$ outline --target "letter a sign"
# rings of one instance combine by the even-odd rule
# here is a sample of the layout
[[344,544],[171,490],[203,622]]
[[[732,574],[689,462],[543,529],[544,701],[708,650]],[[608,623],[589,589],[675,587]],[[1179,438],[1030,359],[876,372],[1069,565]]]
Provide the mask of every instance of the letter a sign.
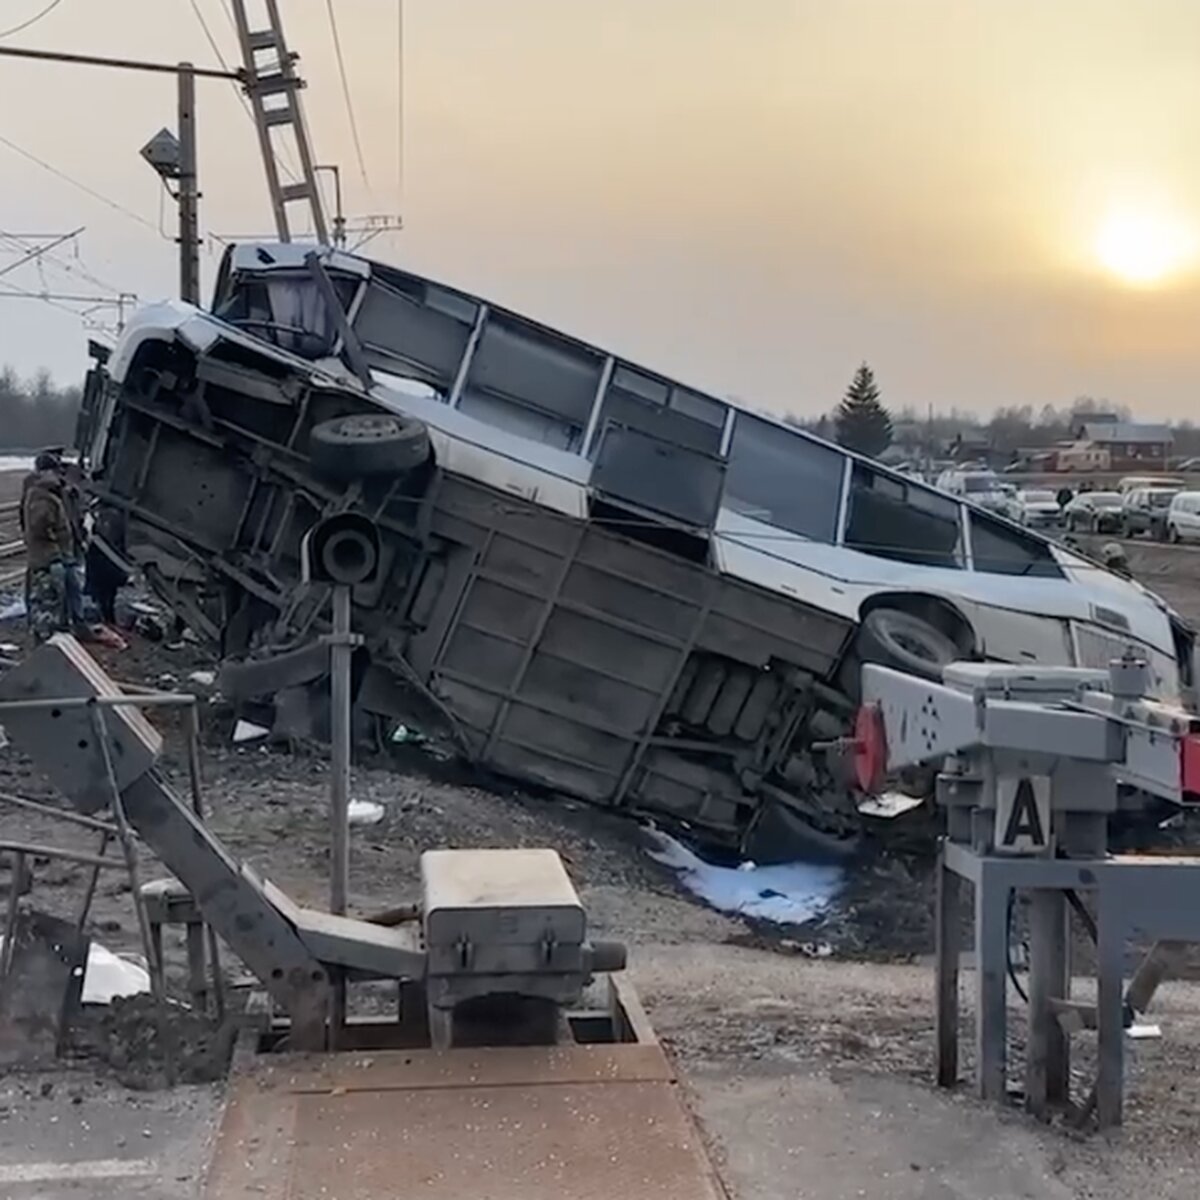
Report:
[[997,803],[994,842],[996,852],[1012,854],[1043,854],[1049,849],[1051,833],[1050,820],[1050,778],[1045,776],[1030,776],[1017,779],[1007,779],[1000,782],[997,789]]

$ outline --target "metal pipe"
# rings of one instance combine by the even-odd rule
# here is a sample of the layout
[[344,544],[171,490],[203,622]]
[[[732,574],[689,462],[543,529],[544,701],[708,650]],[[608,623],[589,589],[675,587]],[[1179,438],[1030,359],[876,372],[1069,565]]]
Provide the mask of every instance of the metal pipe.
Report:
[[179,65],[177,78],[178,90],[179,168],[177,186],[180,262],[180,296],[183,301],[196,306],[200,306],[200,261],[198,225],[197,153],[195,115],[195,70],[191,63],[184,62]]
[[352,648],[350,644],[351,620],[351,587],[336,584],[333,589],[333,636],[331,640],[331,821],[332,828],[330,912],[344,915],[347,905],[349,866],[349,837],[348,814],[350,781],[351,729],[351,700],[350,696]]
[[194,704],[196,699],[194,695],[177,693],[156,693],[144,695],[43,698],[34,698],[19,700],[0,701],[0,711],[29,711],[46,709],[105,708],[126,706],[141,707],[184,707]]
[[112,835],[116,833],[116,826],[85,815],[53,808],[49,805],[0,791],[0,803],[5,803],[85,828]]
[[16,855],[56,858],[85,865],[106,868],[119,868],[124,865],[121,861],[84,852],[29,843],[5,840],[0,840],[0,851]]

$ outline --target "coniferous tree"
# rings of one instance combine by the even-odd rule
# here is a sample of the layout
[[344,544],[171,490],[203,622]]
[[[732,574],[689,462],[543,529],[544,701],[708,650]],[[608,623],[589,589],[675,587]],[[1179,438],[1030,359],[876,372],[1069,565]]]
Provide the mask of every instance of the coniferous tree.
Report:
[[880,401],[878,389],[871,368],[864,362],[857,370],[844,398],[835,412],[836,438],[840,445],[872,457],[877,456],[892,443],[893,429],[891,417]]

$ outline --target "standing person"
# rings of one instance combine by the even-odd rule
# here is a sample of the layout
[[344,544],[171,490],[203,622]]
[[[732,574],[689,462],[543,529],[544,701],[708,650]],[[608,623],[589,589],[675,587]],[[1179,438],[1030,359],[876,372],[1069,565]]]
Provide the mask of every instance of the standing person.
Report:
[[35,459],[35,470],[24,480],[20,516],[26,544],[26,600],[29,624],[36,641],[42,642],[57,632],[71,631],[74,625],[68,601],[68,574],[76,557],[74,534],[67,507],[61,459],[50,452],[43,452]]
[[101,621],[110,626],[116,626],[116,597],[119,590],[128,580],[128,574],[119,557],[125,552],[124,517],[115,509],[103,508],[97,515],[92,537],[86,550],[86,588],[88,594],[98,607]]

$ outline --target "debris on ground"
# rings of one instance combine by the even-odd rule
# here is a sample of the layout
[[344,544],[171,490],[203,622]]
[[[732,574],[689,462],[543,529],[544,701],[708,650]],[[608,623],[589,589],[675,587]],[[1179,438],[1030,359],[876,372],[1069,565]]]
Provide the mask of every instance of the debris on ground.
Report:
[[368,826],[376,824],[383,820],[385,810],[383,805],[370,801],[356,800],[349,801],[348,810],[348,821],[350,825]]
[[744,862],[735,867],[715,865],[705,861],[680,842],[666,834],[656,831],[651,834],[650,858],[678,872],[681,884],[690,892],[718,911],[778,924],[799,925],[811,920],[832,903],[842,882],[843,872],[839,867],[801,862],[767,866]]
[[134,1090],[155,1090],[176,1083],[207,1083],[225,1077],[237,1032],[236,1024],[231,1020],[215,1027],[209,1018],[180,1005],[170,1004],[163,1011],[149,994],[117,998],[105,1006],[86,1006],[71,1028],[70,1050],[73,1056],[109,1066],[123,1085]]

